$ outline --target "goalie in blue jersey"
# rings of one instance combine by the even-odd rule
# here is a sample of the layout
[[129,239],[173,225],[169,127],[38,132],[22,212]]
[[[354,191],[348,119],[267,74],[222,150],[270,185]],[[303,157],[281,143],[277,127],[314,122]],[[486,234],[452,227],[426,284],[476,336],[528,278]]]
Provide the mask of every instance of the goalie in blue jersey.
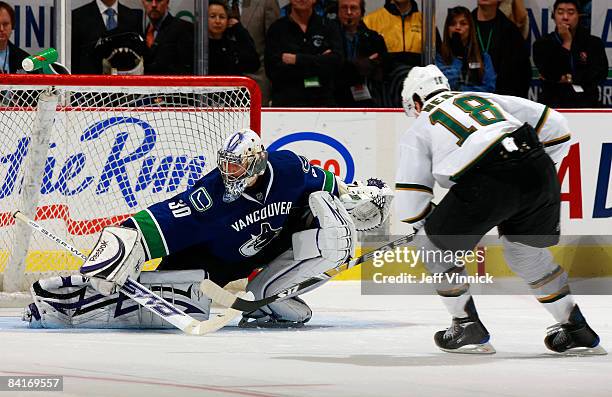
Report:
[[[28,317],[33,324],[45,326],[61,326],[65,324],[94,327],[158,327],[164,325],[145,311],[127,308],[128,302],[115,292],[128,277],[139,277],[142,284],[149,285],[199,320],[208,318],[210,300],[199,292],[199,284],[205,276],[222,286],[229,282],[251,276],[246,288],[259,300],[344,263],[353,255],[357,230],[367,230],[380,226],[388,216],[393,192],[381,180],[371,179],[367,184],[355,183],[348,186],[330,172],[311,165],[307,159],[290,151],[267,152],[256,133],[247,128],[228,135],[218,154],[217,168],[207,174],[186,191],[137,213],[118,226],[105,228],[97,244],[81,269],[82,274],[90,278],[89,282],[76,278],[45,284],[45,279],[33,286],[39,293],[30,307]],[[254,312],[242,314],[241,327],[300,327],[311,318],[312,312],[308,305],[297,296],[290,295],[285,299],[265,306]],[[163,257],[157,272],[140,272],[143,261]],[[74,289],[87,287],[98,299],[88,299],[74,293]],[[54,296],[67,296],[62,303],[45,301],[51,289]],[[323,278],[313,289],[328,280]]]

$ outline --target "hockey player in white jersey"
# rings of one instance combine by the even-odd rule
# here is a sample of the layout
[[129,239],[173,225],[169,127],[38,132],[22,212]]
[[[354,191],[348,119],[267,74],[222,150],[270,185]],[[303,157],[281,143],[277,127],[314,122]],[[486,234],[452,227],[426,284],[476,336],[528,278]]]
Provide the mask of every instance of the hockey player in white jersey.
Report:
[[[560,188],[555,167],[568,152],[570,137],[568,124],[561,114],[543,105],[520,98],[486,93],[451,92],[446,78],[435,65],[412,68],[405,81],[402,96],[404,109],[409,116],[416,117],[414,124],[401,138],[396,183],[396,210],[401,221],[411,223],[424,250],[456,252],[472,250],[485,233],[497,226],[503,244],[505,259],[512,270],[527,282],[538,299],[559,324],[549,328],[545,343],[548,348],[558,353],[607,354],[600,345],[598,335],[590,328],[570,292],[567,273],[555,263],[547,247],[557,244],[559,237]],[[469,353],[495,353],[489,341],[489,333],[480,320],[468,284],[446,282],[436,285],[436,289],[452,318],[452,325],[446,330],[437,332],[434,337],[435,342],[443,351]],[[431,273],[467,275],[464,267],[435,261],[436,255],[424,264]],[[435,182],[450,190],[436,207],[432,202]]]

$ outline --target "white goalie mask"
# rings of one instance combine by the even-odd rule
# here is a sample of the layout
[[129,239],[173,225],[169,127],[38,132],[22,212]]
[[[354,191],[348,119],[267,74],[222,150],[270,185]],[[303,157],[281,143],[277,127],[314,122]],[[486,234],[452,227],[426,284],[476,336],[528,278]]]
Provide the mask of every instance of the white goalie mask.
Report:
[[424,67],[413,67],[408,74],[404,81],[402,93],[402,102],[405,113],[410,117],[417,117],[418,115],[415,104],[415,95],[423,102],[435,93],[443,91],[450,91],[448,80],[444,74],[434,65],[429,65]]
[[222,146],[218,151],[217,161],[217,165],[221,174],[225,188],[225,192],[223,198],[223,202],[231,202],[240,197],[249,183],[259,175],[263,174],[266,169],[268,154],[264,147],[258,134],[250,129],[245,128],[231,134],[227,137]]

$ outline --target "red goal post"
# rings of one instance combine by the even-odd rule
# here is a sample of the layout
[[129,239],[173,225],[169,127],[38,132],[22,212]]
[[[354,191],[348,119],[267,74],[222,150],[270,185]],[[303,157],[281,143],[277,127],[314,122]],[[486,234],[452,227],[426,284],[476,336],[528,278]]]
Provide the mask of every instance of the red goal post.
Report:
[[96,234],[105,226],[117,223],[143,208],[174,195],[188,187],[215,166],[217,150],[227,133],[246,126],[259,133],[261,124],[261,95],[257,84],[249,78],[217,76],[213,77],[54,75],[4,75],[0,80],[0,272],[1,278],[0,291],[24,291],[33,280],[50,275],[76,272],[80,263],[66,252],[14,221],[10,213],[17,210],[38,221],[77,248],[86,252],[94,244]]

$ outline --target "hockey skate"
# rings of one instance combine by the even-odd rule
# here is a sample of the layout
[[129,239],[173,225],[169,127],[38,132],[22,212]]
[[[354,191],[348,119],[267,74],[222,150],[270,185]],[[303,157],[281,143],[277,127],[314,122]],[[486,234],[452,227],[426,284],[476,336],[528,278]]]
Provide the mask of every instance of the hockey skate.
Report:
[[275,318],[270,315],[264,313],[259,317],[254,317],[257,315],[255,311],[243,316],[238,325],[241,328],[302,328],[307,321],[301,322],[297,322],[284,320]]
[[304,327],[304,324],[310,320],[312,313],[304,301],[297,297],[294,297],[290,299],[304,306],[308,309],[307,315],[303,316],[303,321],[296,321],[286,318],[282,315],[273,311],[259,309],[255,311],[243,314],[243,317],[238,325],[241,328],[300,328]]
[[489,333],[480,320],[477,313],[472,299],[470,299],[466,305],[466,311],[469,317],[459,318],[453,318],[451,325],[448,329],[436,332],[434,336],[434,340],[437,346],[442,350],[446,352],[469,354],[493,354],[497,352],[489,342],[490,337]]
[[566,324],[556,324],[547,328],[547,335],[544,341],[547,348],[557,353],[568,355],[606,355],[607,351],[599,344],[600,340],[598,335],[590,328],[577,305],[575,305]]

